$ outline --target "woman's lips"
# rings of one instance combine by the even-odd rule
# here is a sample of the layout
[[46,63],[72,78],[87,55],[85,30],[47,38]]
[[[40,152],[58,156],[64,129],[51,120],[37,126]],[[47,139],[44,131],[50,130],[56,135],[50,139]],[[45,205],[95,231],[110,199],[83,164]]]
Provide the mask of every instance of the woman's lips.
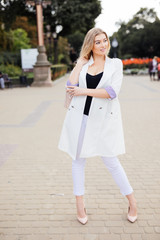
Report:
[[104,48],[103,49],[99,50],[103,52],[107,50]]

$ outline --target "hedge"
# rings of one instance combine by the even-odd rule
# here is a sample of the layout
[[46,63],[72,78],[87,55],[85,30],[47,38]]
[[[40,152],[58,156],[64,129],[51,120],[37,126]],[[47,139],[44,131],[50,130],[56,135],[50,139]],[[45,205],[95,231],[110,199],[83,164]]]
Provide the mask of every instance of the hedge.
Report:
[[63,64],[58,64],[56,65],[52,65],[51,68],[51,76],[52,80],[54,80],[62,76],[67,73],[68,69],[67,65]]
[[[8,64],[6,65],[0,65],[0,71],[4,74],[8,74],[8,76],[12,81],[14,87],[17,86],[21,86],[20,81],[20,77],[22,74],[22,69],[20,67],[12,65],[13,64]],[[58,78],[62,76],[67,73],[68,69],[68,66],[64,64],[59,64],[55,65],[52,65],[51,68],[51,77],[52,81],[53,81]],[[28,86],[29,85],[31,85],[34,77],[33,72],[27,72],[23,74],[27,77]]]

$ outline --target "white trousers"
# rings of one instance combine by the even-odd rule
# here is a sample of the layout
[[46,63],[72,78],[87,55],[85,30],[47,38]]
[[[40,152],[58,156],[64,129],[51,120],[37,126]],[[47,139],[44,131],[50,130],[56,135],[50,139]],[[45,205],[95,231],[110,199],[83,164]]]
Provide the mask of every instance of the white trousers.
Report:
[[[85,173],[85,167],[86,159],[84,158],[79,158],[79,155],[81,151],[84,135],[88,116],[84,115],[83,114],[83,118],[80,132],[79,137],[77,152],[77,158],[72,160],[72,168],[73,188],[73,194],[77,196],[78,196],[84,195],[85,189],[84,191],[85,176],[84,171]],[[131,194],[133,190],[129,182],[125,172],[122,166],[117,157],[103,157],[104,156],[101,157],[105,165],[111,174],[113,178],[118,186],[123,196]]]
[[5,87],[4,79],[2,78],[0,78],[0,86],[3,90]]

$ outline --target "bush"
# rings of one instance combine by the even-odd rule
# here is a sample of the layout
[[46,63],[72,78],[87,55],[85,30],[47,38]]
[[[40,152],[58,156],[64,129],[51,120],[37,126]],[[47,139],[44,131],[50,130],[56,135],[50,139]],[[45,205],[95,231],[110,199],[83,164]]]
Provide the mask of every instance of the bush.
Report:
[[20,76],[22,71],[20,67],[12,65],[13,64],[8,64],[6,65],[0,65],[0,71],[4,74],[8,74],[9,78],[14,77],[19,77]]
[[67,65],[63,64],[58,64],[56,65],[52,65],[51,68],[51,76],[52,80],[54,80],[62,76],[66,73],[68,69]]
[[15,65],[20,67],[21,65],[21,58],[20,51],[15,53],[11,52],[1,52],[0,55],[0,65],[3,64],[1,65],[5,64],[3,65],[10,64]]
[[[19,78],[22,74],[22,69],[20,67],[12,65],[13,64],[8,64],[6,65],[0,65],[0,71],[4,74],[8,74],[9,78],[15,79]],[[51,68],[51,76],[52,80],[54,80],[62,76],[67,73],[68,69],[67,65],[63,64],[58,64],[56,65],[52,65]],[[34,75],[33,77],[33,72],[27,72],[23,74],[28,78],[26,79],[31,78],[33,79]]]
[[127,69],[135,69],[135,68],[139,69],[143,69],[148,67],[148,64],[144,63],[145,64],[136,64],[124,65],[124,67],[122,68]]

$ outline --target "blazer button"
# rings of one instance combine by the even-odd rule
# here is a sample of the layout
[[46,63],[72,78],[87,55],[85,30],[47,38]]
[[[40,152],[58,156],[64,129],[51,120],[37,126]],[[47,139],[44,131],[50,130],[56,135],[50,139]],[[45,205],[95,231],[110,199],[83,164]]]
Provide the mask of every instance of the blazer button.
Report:
[[73,108],[74,108],[74,106],[70,106]]
[[102,109],[102,107],[99,107],[99,109]]

